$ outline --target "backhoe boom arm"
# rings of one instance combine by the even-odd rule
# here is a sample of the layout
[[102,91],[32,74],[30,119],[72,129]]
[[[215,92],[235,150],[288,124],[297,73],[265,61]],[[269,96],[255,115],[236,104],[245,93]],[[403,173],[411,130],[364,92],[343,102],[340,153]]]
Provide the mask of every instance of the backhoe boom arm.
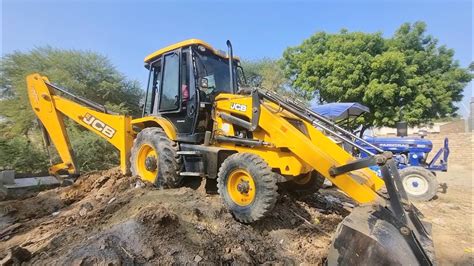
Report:
[[121,170],[125,174],[129,172],[129,155],[133,139],[133,133],[131,125],[131,117],[123,115],[108,114],[85,106],[55,94],[55,86],[50,84],[49,80],[45,77],[38,74],[32,74],[27,77],[27,86],[29,99],[32,107],[36,115],[43,125],[63,162],[52,166],[48,169],[51,174],[56,175],[61,171],[66,171],[71,175],[76,175],[80,173],[74,159],[74,155],[64,123],[64,116],[68,117],[109,142],[120,151]]

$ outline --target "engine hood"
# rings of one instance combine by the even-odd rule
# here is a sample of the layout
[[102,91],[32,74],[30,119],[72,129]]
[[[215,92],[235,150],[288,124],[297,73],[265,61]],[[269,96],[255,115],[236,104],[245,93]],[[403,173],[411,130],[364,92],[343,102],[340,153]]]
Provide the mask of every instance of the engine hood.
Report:
[[408,137],[365,137],[364,139],[369,142],[382,149],[388,151],[400,151],[404,150],[406,151],[411,150],[409,151],[430,152],[433,146],[431,141],[427,139]]

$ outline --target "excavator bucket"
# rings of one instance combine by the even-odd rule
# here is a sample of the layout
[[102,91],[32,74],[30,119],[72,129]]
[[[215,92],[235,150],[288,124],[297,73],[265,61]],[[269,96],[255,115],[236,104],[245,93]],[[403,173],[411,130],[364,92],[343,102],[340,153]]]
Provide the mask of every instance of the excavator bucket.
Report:
[[395,165],[391,159],[382,169],[388,192],[390,197],[385,205],[362,206],[357,208],[339,224],[330,248],[327,260],[329,265],[435,265],[434,246],[431,237],[431,225],[419,219],[420,212],[404,198],[406,194],[401,183],[396,181],[398,173]]

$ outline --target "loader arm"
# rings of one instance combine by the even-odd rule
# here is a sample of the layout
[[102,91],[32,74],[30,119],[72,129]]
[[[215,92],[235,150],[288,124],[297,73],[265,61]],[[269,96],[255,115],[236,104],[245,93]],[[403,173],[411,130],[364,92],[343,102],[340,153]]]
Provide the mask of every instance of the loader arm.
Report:
[[[261,104],[259,108],[259,114],[258,127],[253,133],[254,136],[268,143],[275,149],[279,157],[282,157],[281,149],[289,149],[298,159],[317,171],[337,186],[352,198],[360,203],[366,203],[374,201],[378,197],[377,192],[384,184],[383,180],[377,176],[374,172],[367,168],[335,176],[330,176],[330,169],[335,166],[344,165],[354,160],[351,155],[327,136],[306,121],[300,120],[304,126],[306,134],[290,123],[287,118],[291,117],[291,113],[283,111],[276,105],[267,101]],[[226,119],[231,120],[227,114],[234,116],[243,115],[248,117],[252,117],[253,108],[245,108],[245,111],[236,110],[232,108],[233,105],[252,106],[252,98],[238,95],[218,95],[216,103],[216,120],[219,128],[225,128]],[[219,145],[223,147],[236,150],[240,152],[248,152],[259,153],[259,148],[252,147],[250,148],[230,144],[222,141]],[[271,149],[267,147],[261,147],[261,155],[268,161],[271,167],[275,168],[280,166],[281,162],[272,163],[276,160],[268,157]],[[291,168],[293,166],[289,165],[282,168],[288,167]]]
[[[216,97],[215,118],[216,124],[214,134],[218,146],[242,152],[257,154],[266,160],[270,167],[282,173],[290,171],[295,164],[286,159],[288,151],[302,163],[314,169],[337,186],[342,191],[362,205],[358,208],[340,224],[328,258],[329,265],[367,265],[378,264],[389,265],[401,263],[403,265],[431,265],[434,260],[432,239],[424,224],[418,217],[419,212],[408,200],[391,154],[373,146],[377,154],[373,154],[361,147],[355,140],[364,141],[355,135],[304,107],[301,103],[281,97],[271,92],[254,90],[251,96],[228,94],[221,94]],[[334,141],[333,137],[371,154],[368,158],[356,159],[340,145]],[[381,167],[383,180],[367,167],[376,164]],[[244,128],[251,132],[247,138],[236,135],[235,128]],[[385,185],[389,197],[378,194],[378,190]],[[252,100],[259,93],[258,105]],[[257,121],[258,127],[253,127],[251,121]]]
[[67,117],[106,140],[118,149],[120,153],[120,161],[121,171],[125,174],[129,172],[129,155],[133,141],[133,132],[132,128],[131,117],[123,115],[111,114],[106,113],[105,108],[99,111],[96,105],[92,103],[87,107],[76,102],[55,94],[55,86],[49,82],[48,78],[37,74],[32,74],[27,77],[27,87],[29,100],[34,111],[55,147],[62,161],[61,163],[53,165],[49,169],[50,174],[57,175],[62,171],[66,171],[70,175],[78,175],[79,171],[78,166],[74,159],[74,155],[64,123],[64,117]]

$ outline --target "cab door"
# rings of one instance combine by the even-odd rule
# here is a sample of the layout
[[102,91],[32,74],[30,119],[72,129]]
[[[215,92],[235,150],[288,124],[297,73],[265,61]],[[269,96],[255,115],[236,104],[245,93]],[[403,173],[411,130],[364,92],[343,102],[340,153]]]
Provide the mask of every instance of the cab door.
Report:
[[164,54],[161,59],[161,69],[155,68],[161,72],[153,76],[157,79],[156,83],[159,88],[159,92],[156,97],[154,113],[167,118],[175,125],[178,135],[178,140],[190,142],[199,142],[199,137],[195,136],[194,126],[196,118],[196,108],[198,100],[195,93],[194,80],[192,77],[192,70],[189,49],[180,49]]

